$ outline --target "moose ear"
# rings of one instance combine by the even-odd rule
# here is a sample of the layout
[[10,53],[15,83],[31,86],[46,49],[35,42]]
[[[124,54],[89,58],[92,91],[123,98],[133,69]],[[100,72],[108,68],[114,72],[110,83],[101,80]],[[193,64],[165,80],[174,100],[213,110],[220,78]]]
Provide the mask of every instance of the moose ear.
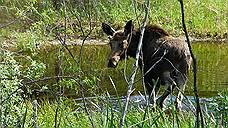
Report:
[[113,33],[116,31],[114,29],[107,24],[106,23],[102,23],[102,28],[105,33],[110,36],[113,36]]
[[131,20],[127,22],[124,28],[124,34],[127,35],[132,32],[133,28],[134,30],[134,24],[133,26],[132,20]]

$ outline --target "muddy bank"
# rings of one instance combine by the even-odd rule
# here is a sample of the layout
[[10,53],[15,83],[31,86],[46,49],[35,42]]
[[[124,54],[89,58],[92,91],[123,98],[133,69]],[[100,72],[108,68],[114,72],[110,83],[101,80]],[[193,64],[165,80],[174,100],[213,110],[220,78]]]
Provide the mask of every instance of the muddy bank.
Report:
[[[108,41],[110,40],[98,39],[88,39],[83,42],[83,40],[81,39],[71,39],[67,40],[66,44],[69,45],[83,45],[81,44],[86,45],[104,45],[108,44]],[[189,37],[189,38],[192,43],[199,42],[206,42],[210,43],[213,42],[220,43],[225,42],[223,43],[228,43],[228,38],[203,38]],[[55,44],[57,45],[61,43],[57,40],[53,40],[53,41],[48,42],[51,44]],[[180,36],[179,38],[183,39],[182,40],[186,39],[185,36]]]

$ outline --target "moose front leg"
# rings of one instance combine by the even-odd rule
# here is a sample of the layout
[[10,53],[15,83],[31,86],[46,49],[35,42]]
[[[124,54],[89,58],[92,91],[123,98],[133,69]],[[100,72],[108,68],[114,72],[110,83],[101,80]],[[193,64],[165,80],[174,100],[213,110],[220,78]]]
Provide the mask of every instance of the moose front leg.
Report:
[[159,80],[155,80],[150,77],[145,77],[145,78],[144,80],[148,95],[149,95],[149,100],[153,107],[156,107],[156,99],[158,92],[160,88],[160,84]]

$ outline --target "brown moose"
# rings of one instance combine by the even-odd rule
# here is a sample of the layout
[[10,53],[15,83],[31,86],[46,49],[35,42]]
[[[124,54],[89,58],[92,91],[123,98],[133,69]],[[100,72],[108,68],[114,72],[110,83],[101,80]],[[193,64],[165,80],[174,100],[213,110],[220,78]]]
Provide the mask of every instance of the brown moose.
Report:
[[[183,40],[178,39],[171,36],[163,29],[155,25],[146,25],[144,33],[141,58],[139,60],[139,65],[142,70],[143,67],[144,75],[144,80],[147,91],[150,97],[153,91],[155,96],[156,96],[158,92],[161,85],[165,85],[167,88],[161,96],[156,100],[156,104],[162,108],[164,100],[166,99],[168,95],[172,93],[173,89],[176,87],[178,88],[178,92],[176,100],[176,108],[179,109],[181,108],[181,103],[183,96],[182,94],[185,88],[185,85],[187,80],[187,76],[188,70],[191,64],[191,58],[189,50],[187,43]],[[124,30],[120,30],[116,31],[106,23],[102,23],[102,28],[105,33],[109,36],[110,41],[109,43],[111,47],[111,53],[109,58],[108,67],[115,68],[118,64],[118,62],[128,56],[135,58],[140,36],[140,29],[135,30],[132,21],[132,19],[125,24]]]

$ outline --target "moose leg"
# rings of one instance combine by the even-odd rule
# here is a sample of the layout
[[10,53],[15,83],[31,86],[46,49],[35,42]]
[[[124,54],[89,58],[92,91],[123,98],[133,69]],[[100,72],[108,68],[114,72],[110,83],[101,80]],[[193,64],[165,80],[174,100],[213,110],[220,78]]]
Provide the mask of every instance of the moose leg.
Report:
[[149,99],[151,105],[152,103],[153,108],[155,108],[157,104],[156,99],[157,95],[159,90],[160,84],[157,85],[152,87],[154,88],[151,89],[151,92],[149,94]]
[[179,89],[176,99],[175,103],[176,101],[176,107],[177,111],[180,111],[182,107],[183,94],[181,93],[183,93],[185,89],[185,85],[181,86],[179,86]]
[[176,86],[177,85],[174,80],[170,77],[170,73],[168,72],[164,72],[161,80],[162,80],[165,85],[166,87],[167,85],[167,88],[163,94],[158,98],[156,103],[161,107],[159,108],[163,108],[163,104],[164,100],[168,97],[167,96],[171,94],[173,90]]
[[146,76],[144,80],[145,84],[149,97],[149,98],[151,102],[151,105],[152,103],[155,108],[156,103],[155,105],[156,101],[156,97],[158,92],[160,88],[160,84],[159,81],[156,81],[149,76]]
[[176,78],[176,80],[178,84],[178,93],[176,99],[175,103],[176,101],[176,108],[179,112],[180,111],[182,107],[181,103],[182,105],[183,94],[185,89],[186,81],[187,80],[186,76],[185,76],[181,74],[179,74]]
[[147,87],[147,91],[149,96],[149,100],[151,103],[154,108],[156,104],[155,105],[156,101],[156,98],[155,89],[153,85],[152,86],[152,82],[151,85],[149,81],[148,83],[145,83],[146,87]]
[[171,94],[173,90],[176,86],[175,84],[168,86],[164,93],[162,94],[163,95],[158,98],[156,103],[157,103],[158,106],[159,104],[160,108],[163,108],[163,104],[164,100],[168,97],[167,96]]

